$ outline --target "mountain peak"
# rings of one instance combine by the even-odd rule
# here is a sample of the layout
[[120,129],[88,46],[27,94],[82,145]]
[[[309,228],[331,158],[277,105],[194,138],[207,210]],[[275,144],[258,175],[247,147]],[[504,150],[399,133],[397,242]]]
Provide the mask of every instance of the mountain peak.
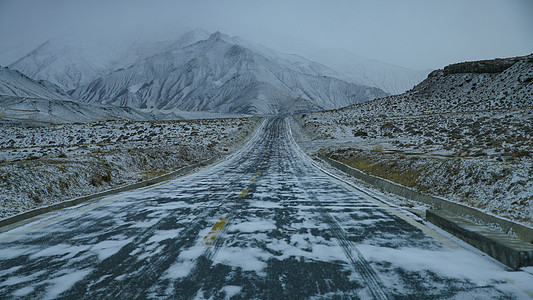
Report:
[[221,31],[217,31],[213,33],[212,33],[207,40],[210,41],[221,41],[233,43],[232,39],[229,35],[219,32]]
[[110,73],[87,85],[81,86],[70,93],[74,98],[85,102],[154,109],[170,109],[219,112],[230,112],[260,114],[275,114],[336,108],[387,95],[382,90],[346,82],[334,77],[334,71],[320,65],[278,53],[273,50],[267,50],[248,42],[244,44],[236,37],[231,37],[218,31],[211,34],[208,39],[197,42],[181,49],[177,49],[136,62],[124,71]]
[[210,35],[209,39],[219,39],[223,34],[219,31],[218,31],[214,32],[214,33]]
[[210,36],[209,32],[205,30],[198,28],[195,29],[190,31],[182,35],[179,39],[194,37],[205,39],[206,37]]
[[195,110],[271,114],[308,110],[331,109],[386,95],[382,90],[343,81],[334,70],[299,57],[279,53],[273,50],[218,31],[212,33],[196,30],[183,35],[177,40],[164,41],[152,44],[118,47],[116,53],[106,53],[114,49],[107,47],[99,50],[91,48],[75,51],[69,48],[65,50],[58,46],[46,52],[39,51],[19,62],[16,67],[33,78],[47,80],[67,90],[74,99],[94,103],[141,108]]

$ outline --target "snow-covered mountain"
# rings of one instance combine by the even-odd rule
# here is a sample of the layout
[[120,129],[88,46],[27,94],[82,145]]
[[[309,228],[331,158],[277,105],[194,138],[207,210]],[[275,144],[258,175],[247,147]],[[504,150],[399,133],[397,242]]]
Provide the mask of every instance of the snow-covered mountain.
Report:
[[442,69],[436,70],[429,74],[428,78],[423,81],[408,92],[398,95],[394,95],[339,109],[339,111],[355,117],[384,115],[392,116],[433,115],[470,112],[475,111],[518,110],[533,107],[533,53],[526,56],[490,60],[466,62],[449,65]]
[[47,80],[57,85],[66,91],[85,85],[117,69],[126,67],[138,60],[164,52],[171,48],[175,49],[189,45],[209,37],[209,32],[198,29],[183,34],[177,40],[156,42],[139,42],[122,44],[97,42],[82,42],[59,38],[48,40],[37,48],[8,66],[10,69],[17,70],[36,80]]
[[72,100],[70,96],[64,93],[60,88],[53,84],[44,80],[37,82],[30,78],[20,72],[3,67],[0,67],[0,97],[25,97],[49,99],[64,100]]
[[336,71],[341,79],[360,84],[379,88],[390,94],[400,94],[412,88],[426,78],[432,70],[414,70],[359,56],[348,51],[339,49],[322,49],[318,47],[298,47],[297,52],[308,59],[324,65]]
[[[70,93],[77,100],[89,102],[128,106],[140,108],[224,112],[272,113],[336,108],[369,99],[385,96],[378,88],[392,95],[407,90],[427,76],[427,71],[415,71],[359,57],[345,51],[304,47],[297,55],[285,54],[237,37],[231,37],[218,33],[212,36],[204,30],[198,29],[182,34],[178,34],[178,38],[153,43],[140,38],[136,43],[84,43],[58,39],[50,40],[9,66],[37,80],[45,80]],[[232,60],[216,51],[229,51],[230,46],[236,46],[233,50],[244,49],[244,56]],[[216,35],[218,36],[218,45],[208,43]]]
[[142,108],[175,109],[201,111],[271,114],[286,113],[295,111],[332,109],[387,95],[381,89],[354,84],[335,78],[336,72],[320,64],[312,62],[300,57],[279,54],[272,50],[216,32],[206,39],[184,48],[172,48],[160,54],[138,61],[126,69],[116,71],[102,77],[87,85],[79,87],[70,94],[75,98],[87,102]]
[[68,122],[87,122],[99,120],[112,119],[151,120],[157,119],[155,115],[130,108],[111,106],[94,105],[90,104],[77,102],[55,85],[46,81],[36,81],[17,71],[11,70],[7,68],[0,68],[0,119],[12,119],[38,121],[59,123]]
[[200,119],[228,118],[247,117],[242,114],[226,114],[202,112],[194,112],[175,110],[142,110],[126,107],[121,107],[110,105],[97,105],[79,102],[74,100],[59,87],[53,83],[43,80],[36,81],[17,71],[6,68],[0,68],[0,122],[19,120],[47,122],[55,123],[86,122],[114,119],[136,120],[140,121],[165,120]]
[[114,62],[118,55],[114,50],[108,47],[90,45],[81,45],[78,43],[60,39],[53,39],[47,41],[31,52],[14,63],[8,66],[10,69],[17,70],[36,80],[47,80],[59,86],[65,90],[73,89],[80,85],[88,83],[109,72],[114,65]]
[[[125,68],[139,60],[163,53],[172,49],[179,49],[208,38],[210,34],[206,30],[197,29],[185,33],[177,34],[178,38],[167,38],[159,42],[148,41],[142,38],[133,43],[89,42],[82,43],[64,39],[53,39],[46,42],[9,66],[37,80],[47,80],[68,91],[87,84],[117,69]],[[376,87],[390,94],[399,94],[411,88],[423,80],[431,70],[417,71],[358,56],[348,51],[336,49],[329,49],[314,45],[298,45],[284,49],[280,52],[294,53],[298,55],[284,54],[239,38],[233,37],[233,41],[247,48],[252,49],[270,59],[288,62],[292,65],[301,65],[313,69],[322,75],[339,78],[345,81],[361,85]]]

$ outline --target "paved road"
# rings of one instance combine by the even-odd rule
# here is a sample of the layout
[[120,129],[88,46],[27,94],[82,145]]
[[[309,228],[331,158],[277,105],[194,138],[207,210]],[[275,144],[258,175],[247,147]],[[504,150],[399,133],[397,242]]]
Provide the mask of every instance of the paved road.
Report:
[[55,213],[0,235],[0,298],[139,299],[148,298],[199,299],[249,298],[269,299],[336,298],[340,299],[447,298],[527,298],[519,289],[531,276],[523,272],[507,272],[504,267],[472,250],[459,247],[453,242],[364,194],[335,181],[318,171],[305,160],[291,139],[286,120],[278,118],[267,121],[263,129],[239,152],[222,163],[170,182],[110,197]]

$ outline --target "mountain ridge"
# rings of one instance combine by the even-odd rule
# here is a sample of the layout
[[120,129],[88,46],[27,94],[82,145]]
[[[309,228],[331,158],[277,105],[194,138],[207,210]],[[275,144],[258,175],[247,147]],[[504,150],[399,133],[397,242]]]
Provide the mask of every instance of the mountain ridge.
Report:
[[323,65],[336,71],[338,77],[346,81],[379,88],[390,94],[400,94],[410,89],[423,80],[433,70],[414,70],[399,66],[394,65],[377,60],[363,57],[346,50],[306,46],[301,46],[286,52],[289,53],[294,53],[307,59]]
[[112,43],[96,42],[87,42],[83,43],[61,38],[56,38],[48,40],[21,58],[7,66],[11,69],[15,69],[37,80],[47,80],[68,91],[89,83],[106,74],[120,68],[125,68],[136,61],[164,51],[170,47],[186,46],[209,36],[204,30],[197,29],[188,32],[171,41],[160,41],[151,43],[139,42],[123,45],[116,45]]
[[[300,110],[310,110],[334,108],[387,95],[382,91],[376,88],[360,86],[335,78],[321,75],[311,67],[312,62],[301,60],[294,64],[289,60],[280,60],[263,55],[264,50],[260,51],[242,45],[239,41],[219,32],[215,32],[206,39],[180,49],[173,49],[139,61],[126,69],[113,72],[98,79],[88,85],[78,88],[71,93],[73,97],[86,102],[145,108],[193,110],[263,114],[275,114]],[[299,108],[295,110],[291,104],[297,99],[306,99],[298,102]],[[331,69],[330,74],[336,74]]]
[[18,71],[3,67],[0,70],[0,118],[7,120],[29,120],[33,121],[57,123],[80,122],[89,122],[98,120],[113,119],[148,120],[155,120],[156,116],[131,108],[95,105],[78,102],[73,99],[54,84],[43,80],[36,81]]
[[[161,41],[150,41],[140,39],[134,43],[121,45],[101,42],[84,45],[78,45],[72,41],[57,39],[48,41],[8,66],[11,68],[19,70],[33,78],[47,80],[57,85],[67,92],[88,84],[101,77],[120,69],[125,69],[136,62],[173,49],[186,47],[206,39],[211,35],[206,31],[199,28]],[[379,88],[390,94],[396,94],[410,88],[424,78],[428,71],[415,71],[374,60],[364,58],[345,51],[328,49],[311,49],[304,47],[298,51],[280,52],[250,41],[237,37],[230,37],[218,32],[227,41],[252,49],[256,52],[285,66],[289,66],[311,75],[333,77],[351,83]]]
[[36,122],[55,123],[90,122],[104,120],[129,120],[142,121],[222,118],[247,117],[241,114],[223,114],[199,112],[191,112],[176,110],[141,110],[133,108],[85,103],[77,101],[67,94],[59,86],[44,80],[34,80],[18,71],[4,67],[0,69],[0,123],[16,123],[32,121]]
[[377,113],[391,115],[407,114],[442,113],[462,111],[520,108],[533,106],[533,54],[524,56],[500,59],[466,62],[451,64],[441,69],[436,70],[430,73],[427,78],[412,89],[400,95],[395,95],[340,109],[341,110],[349,110],[354,109],[361,113]]

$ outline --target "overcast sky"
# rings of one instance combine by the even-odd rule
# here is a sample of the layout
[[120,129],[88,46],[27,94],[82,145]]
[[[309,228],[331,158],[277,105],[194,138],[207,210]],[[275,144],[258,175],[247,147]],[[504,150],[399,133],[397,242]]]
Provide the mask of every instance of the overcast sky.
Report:
[[0,0],[0,65],[7,65],[50,38],[63,37],[92,40],[96,38],[125,40],[181,32],[185,28],[200,28],[240,36],[279,50],[288,51],[304,44],[343,49],[363,56],[414,69],[441,68],[450,63],[471,60],[524,55],[533,52],[533,0],[374,0],[363,1],[353,0],[306,1],[277,0],[259,1],[215,0],[211,1],[193,0],[188,1],[126,0]]

